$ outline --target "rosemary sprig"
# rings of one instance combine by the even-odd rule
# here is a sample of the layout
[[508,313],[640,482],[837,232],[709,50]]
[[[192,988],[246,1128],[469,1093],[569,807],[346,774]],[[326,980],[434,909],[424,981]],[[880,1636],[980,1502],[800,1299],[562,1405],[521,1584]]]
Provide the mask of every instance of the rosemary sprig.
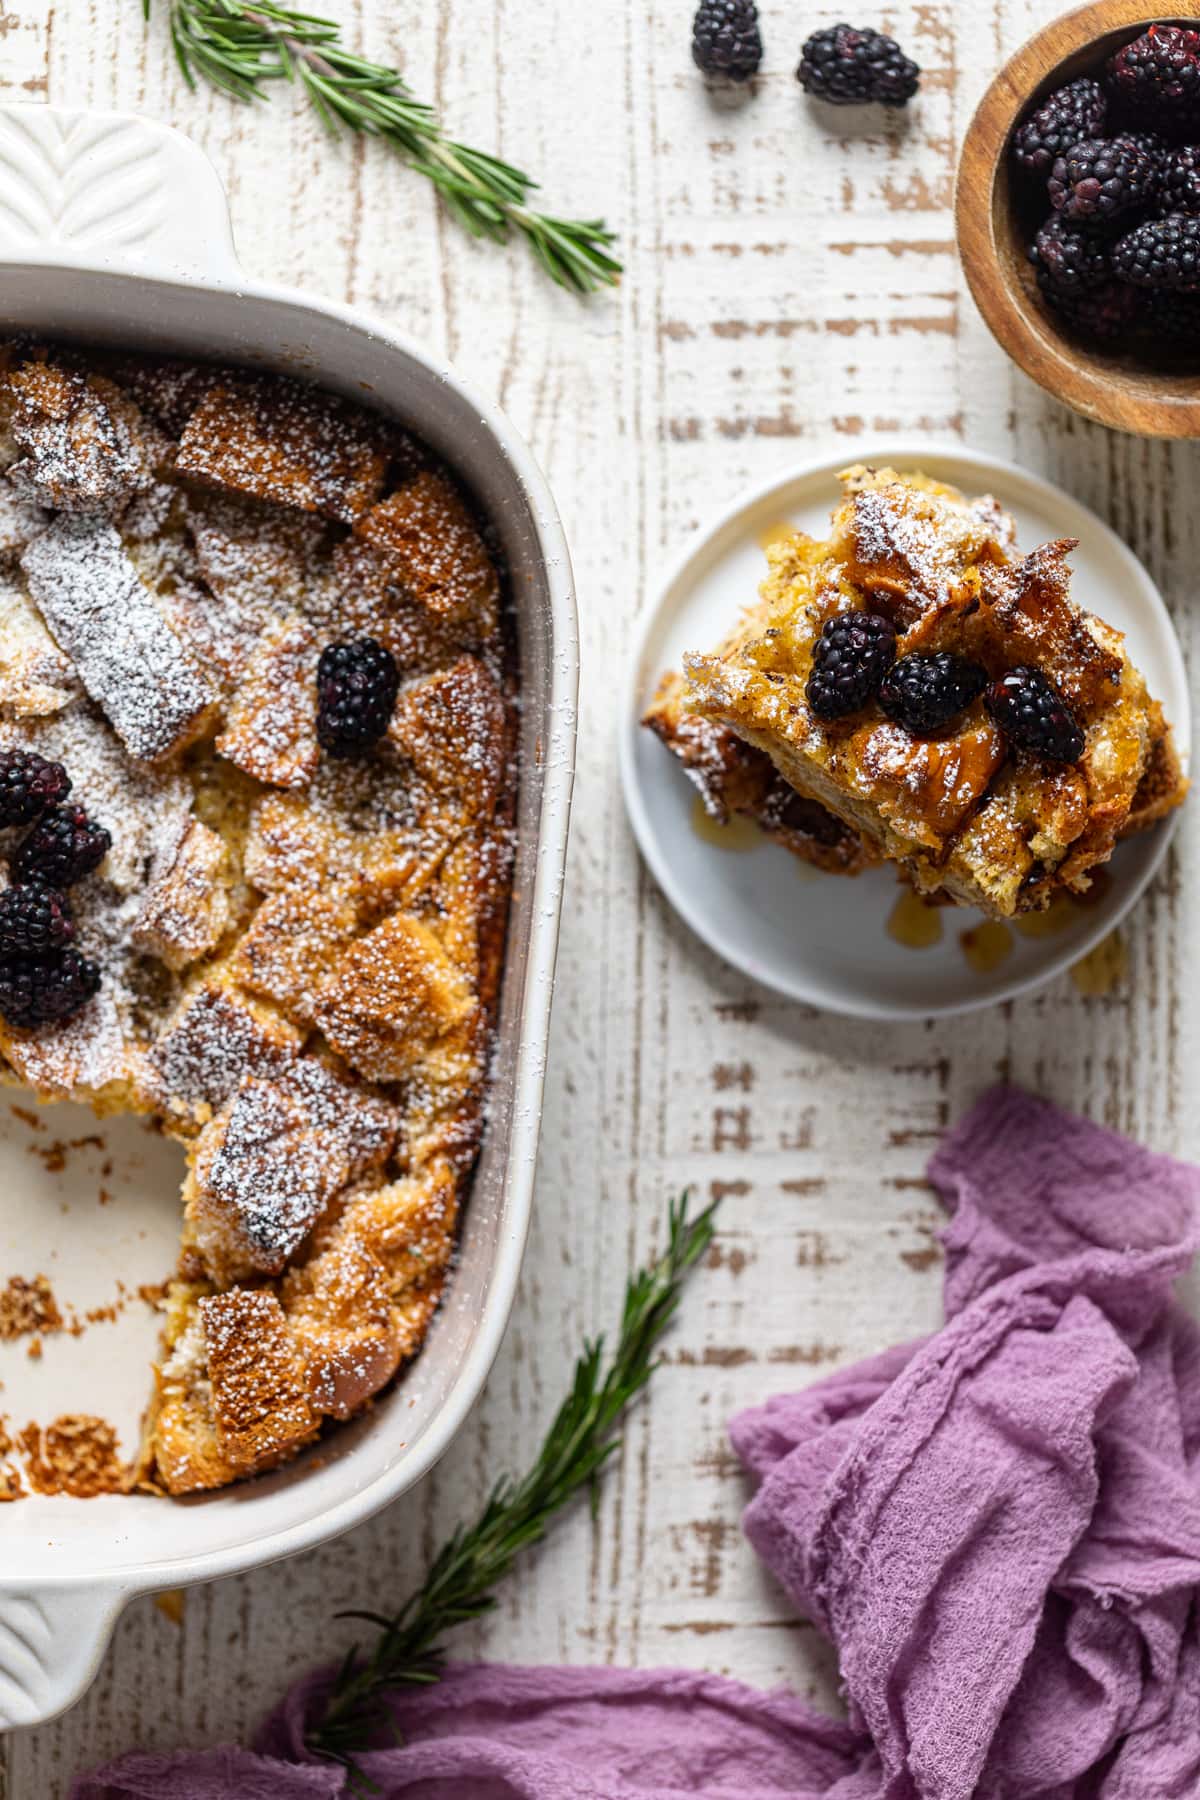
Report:
[[669,1210],[667,1246],[659,1257],[629,1280],[617,1344],[606,1360],[603,1338],[586,1342],[575,1367],[573,1383],[526,1475],[501,1477],[473,1525],[457,1528],[441,1548],[420,1589],[391,1617],[363,1611],[343,1615],[367,1620],[380,1630],[371,1650],[351,1649],[335,1678],[320,1718],[309,1731],[309,1746],[354,1769],[356,1754],[368,1746],[372,1732],[389,1720],[384,1694],[398,1685],[436,1682],[447,1654],[441,1639],[451,1627],[480,1617],[495,1605],[494,1589],[522,1550],[542,1540],[553,1518],[584,1488],[591,1486],[593,1510],[598,1502],[597,1478],[618,1446],[617,1422],[655,1371],[657,1345],[675,1316],[686,1275],[711,1244],[715,1203],[691,1219],[686,1192]]
[[[280,79],[299,84],[330,131],[342,128],[382,139],[436,187],[452,214],[472,235],[503,241],[513,228],[523,235],[553,280],[580,293],[617,283],[623,265],[609,252],[615,237],[602,220],[569,220],[536,209],[528,202],[538,185],[527,174],[500,159],[447,138],[434,109],[416,99],[397,70],[359,56],[344,46],[338,23],[267,0],[168,0],[170,33],[181,71],[192,88],[201,78],[243,103],[264,97],[266,85]],[[150,18],[151,0],[143,0],[144,16]]]

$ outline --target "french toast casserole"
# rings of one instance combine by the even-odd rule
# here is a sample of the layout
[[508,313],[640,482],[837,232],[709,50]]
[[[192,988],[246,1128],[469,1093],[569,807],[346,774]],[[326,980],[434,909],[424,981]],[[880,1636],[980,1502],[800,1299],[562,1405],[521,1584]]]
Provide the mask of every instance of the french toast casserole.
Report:
[[1046,907],[1056,892],[1084,894],[1121,837],[1149,828],[1181,801],[1187,788],[1169,726],[1116,631],[1077,605],[1070,594],[1069,538],[1018,553],[1013,522],[991,498],[971,499],[920,474],[856,466],[842,474],[843,493],[824,541],[797,531],[771,544],[759,599],[713,652],[686,655],[683,670],[665,676],[644,721],[682,761],[714,819],[746,814],[797,855],[825,870],[849,873],[886,859],[919,891],[1003,918]]
[[163,1343],[131,1484],[176,1496],[218,1487],[274,1466],[365,1405],[419,1349],[439,1300],[482,1128],[511,882],[517,678],[498,557],[448,468],[396,423],[288,378],[243,370],[18,342],[0,352],[0,1011],[2,1076],[40,1096],[148,1115],[187,1149],[180,1259],[163,1301]]

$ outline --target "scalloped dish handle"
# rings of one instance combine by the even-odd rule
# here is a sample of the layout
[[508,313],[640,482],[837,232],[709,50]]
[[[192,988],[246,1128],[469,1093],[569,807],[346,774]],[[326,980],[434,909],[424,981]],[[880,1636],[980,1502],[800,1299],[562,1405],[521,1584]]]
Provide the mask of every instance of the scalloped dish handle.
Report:
[[107,269],[236,286],[242,275],[235,253],[225,192],[215,169],[196,144],[170,126],[128,114],[79,111],[45,105],[0,107],[0,260]]
[[65,1587],[22,1590],[6,1587],[0,1591],[0,1731],[45,1722],[73,1704],[91,1683],[127,1595],[111,1587]]

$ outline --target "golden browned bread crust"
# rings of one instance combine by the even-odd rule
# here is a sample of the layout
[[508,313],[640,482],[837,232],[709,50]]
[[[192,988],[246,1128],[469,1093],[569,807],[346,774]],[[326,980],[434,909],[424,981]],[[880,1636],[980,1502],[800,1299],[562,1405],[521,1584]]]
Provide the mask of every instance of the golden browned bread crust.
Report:
[[[1117,632],[1077,607],[1069,594],[1069,540],[1043,545],[1023,558],[1014,557],[1011,526],[991,500],[969,502],[955,491],[921,476],[858,467],[848,471],[827,541],[798,534],[771,547],[760,602],[719,650],[686,658],[686,710],[767,756],[790,788],[827,808],[875,852],[899,863],[916,886],[1003,917],[1043,907],[1057,888],[1086,892],[1092,869],[1109,858],[1120,834],[1153,820],[1138,798],[1150,770],[1157,770],[1153,818],[1180,802],[1185,790],[1169,731]],[[804,693],[816,640],[829,617],[856,608],[885,611],[896,624],[898,653],[952,651],[982,666],[992,678],[1021,663],[1039,668],[1069,703],[1087,738],[1076,764],[1054,764],[1012,751],[978,699],[942,737],[918,738],[871,705],[841,721],[815,717]]]
[[[515,683],[496,563],[454,479],[406,435],[367,412],[289,381],[148,359],[17,348],[0,355],[0,629],[0,745],[21,744],[66,763],[78,798],[113,835],[110,856],[73,894],[82,949],[103,964],[100,995],[66,1025],[21,1032],[0,1022],[0,1074],[39,1093],[152,1114],[188,1148],[181,1254],[165,1305],[164,1342],[136,1475],[144,1489],[182,1494],[227,1483],[275,1465],[363,1406],[419,1348],[439,1300],[480,1135],[508,909],[516,785]],[[364,758],[331,758],[317,742],[315,666],[326,643],[371,634],[400,664],[402,686],[389,734]]]
[[683,677],[673,671],[664,677],[643,720],[675,756],[696,787],[708,816],[723,826],[735,815],[751,819],[770,837],[804,861],[829,873],[855,874],[879,859],[865,840],[827,808],[801,794],[781,777],[768,754],[743,741],[731,729],[711,722],[686,708]]

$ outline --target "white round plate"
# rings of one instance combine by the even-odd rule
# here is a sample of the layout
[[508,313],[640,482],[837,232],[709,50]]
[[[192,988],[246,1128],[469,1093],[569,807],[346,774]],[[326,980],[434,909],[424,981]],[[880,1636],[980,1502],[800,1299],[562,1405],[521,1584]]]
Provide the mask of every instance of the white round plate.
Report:
[[[942,939],[930,948],[914,950],[890,937],[886,926],[899,893],[895,871],[884,867],[852,878],[818,873],[765,837],[736,852],[696,830],[695,790],[674,757],[639,723],[663,672],[680,666],[683,653],[714,647],[754,596],[765,570],[763,536],[786,522],[823,536],[839,490],[835,474],[851,461],[922,470],[973,495],[991,492],[1015,517],[1022,550],[1061,536],[1078,537],[1072,589],[1080,604],[1126,634],[1131,655],[1162,702],[1185,761],[1190,747],[1190,699],[1180,648],[1162,597],[1135,556],[1097,516],[1058,488],[1004,460],[921,442],[883,440],[796,468],[742,497],[686,548],[664,579],[639,628],[620,726],[620,758],[627,809],[640,849],[667,897],[691,928],[724,960],[783,994],[832,1011],[879,1019],[945,1015],[994,1003],[1041,985],[1077,961],[1114,929],[1142,892],[1164,857],[1176,816],[1117,849],[1104,895],[1057,934],[1029,939],[1015,931],[1007,959],[987,974],[970,966],[959,939],[983,916],[967,909],[941,909]],[[736,832],[730,846],[752,834]]]

